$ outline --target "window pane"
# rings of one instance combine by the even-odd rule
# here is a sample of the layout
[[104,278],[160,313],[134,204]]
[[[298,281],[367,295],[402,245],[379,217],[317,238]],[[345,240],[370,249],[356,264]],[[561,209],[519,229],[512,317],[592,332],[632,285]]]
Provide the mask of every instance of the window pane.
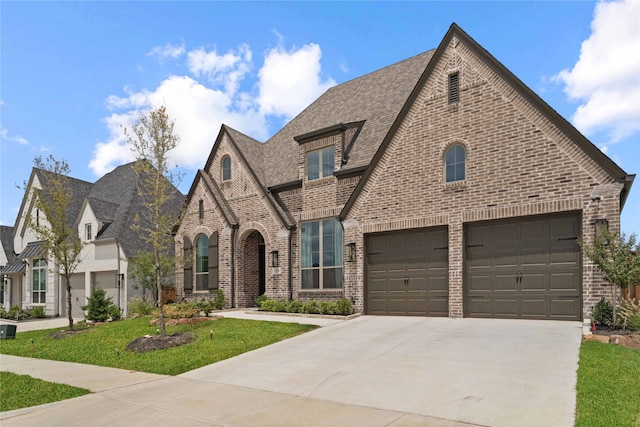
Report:
[[319,151],[315,151],[307,154],[307,180],[315,180],[320,177],[319,172]]
[[343,269],[341,268],[331,268],[323,270],[323,289],[329,289],[342,288],[343,279],[342,275]]
[[230,180],[231,178],[231,160],[228,156],[223,159],[223,180]]
[[456,180],[455,169],[455,165],[451,164],[446,166],[446,182],[452,182]]
[[455,158],[456,154],[454,150],[455,147],[452,147],[447,150],[445,158],[446,164],[449,165],[455,162]]
[[452,148],[455,150],[455,160],[457,163],[464,162],[465,160],[465,152],[464,147],[460,146],[461,145],[457,145]]
[[303,268],[314,267],[318,267],[320,262],[319,257],[319,222],[315,221],[302,224],[302,242],[301,246],[302,260],[301,264]]
[[206,235],[202,235],[198,237],[196,245],[196,273],[201,273],[208,272],[208,243],[209,239]]
[[302,289],[319,289],[319,269],[312,269],[310,270],[302,270]]
[[456,166],[456,180],[464,180],[465,178],[465,170],[464,163],[462,163],[457,165]]
[[329,147],[322,150],[322,176],[325,177],[331,176],[333,174],[334,166],[334,147]]
[[340,222],[335,219],[323,220],[323,258],[322,266],[341,266],[343,259],[343,249],[342,228]]

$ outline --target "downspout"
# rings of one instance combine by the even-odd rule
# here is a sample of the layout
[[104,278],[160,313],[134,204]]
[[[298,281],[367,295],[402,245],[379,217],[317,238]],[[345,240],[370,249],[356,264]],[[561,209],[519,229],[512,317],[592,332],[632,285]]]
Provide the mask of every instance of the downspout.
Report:
[[231,232],[231,307],[236,309],[236,296],[235,275],[235,239],[236,231],[239,226],[238,224],[233,224]]
[[120,253],[120,247],[118,239],[117,238],[115,239],[117,250],[117,272],[118,294],[118,308],[122,311],[121,305],[122,300],[121,295],[122,282],[121,277]]
[[290,301],[293,300],[293,267],[292,263],[293,259],[293,233],[296,227],[294,226],[289,227],[288,251],[288,277],[289,299]]

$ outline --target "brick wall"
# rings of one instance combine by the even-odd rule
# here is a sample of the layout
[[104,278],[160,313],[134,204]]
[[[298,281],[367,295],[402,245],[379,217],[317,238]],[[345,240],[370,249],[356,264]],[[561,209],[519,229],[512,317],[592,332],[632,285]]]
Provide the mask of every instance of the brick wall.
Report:
[[[568,211],[582,211],[582,239],[589,243],[593,230],[593,219],[605,216],[615,231],[619,225],[618,199],[620,188],[599,166],[537,111],[461,43],[453,40],[393,139],[348,216],[356,233],[348,233],[362,247],[365,233],[442,225],[449,226],[449,312],[452,317],[462,317],[463,245],[464,224],[475,221]],[[444,152],[453,144],[463,144],[467,153],[466,179],[462,182],[444,183]],[[583,310],[587,318],[590,307],[602,294],[600,279],[587,259],[583,257]],[[446,88],[448,73],[459,71],[461,87],[459,102],[449,106]],[[356,293],[363,293],[362,283],[355,278]],[[595,193],[604,193],[598,202],[591,201]]]

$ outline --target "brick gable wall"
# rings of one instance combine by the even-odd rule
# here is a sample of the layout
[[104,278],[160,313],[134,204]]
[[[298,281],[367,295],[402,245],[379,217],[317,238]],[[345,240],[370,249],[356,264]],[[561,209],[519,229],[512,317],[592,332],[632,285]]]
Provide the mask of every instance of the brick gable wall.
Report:
[[[365,233],[442,225],[447,225],[449,230],[449,250],[450,316],[462,317],[463,241],[464,224],[475,221],[567,211],[580,211],[582,215],[582,240],[591,241],[594,217],[607,217],[613,230],[619,229],[619,184],[611,184],[612,180],[597,164],[530,105],[512,88],[454,37],[368,181],[348,217],[350,221],[344,240],[354,239],[362,249]],[[467,172],[465,182],[444,183],[444,152],[453,144],[462,144],[467,150]],[[583,310],[586,316],[603,291],[588,260],[584,257]],[[364,262],[361,253],[357,261],[348,271],[350,293],[362,295]],[[447,77],[450,72],[460,72],[460,102],[449,106],[446,94]],[[597,188],[608,194],[597,202],[591,200]]]

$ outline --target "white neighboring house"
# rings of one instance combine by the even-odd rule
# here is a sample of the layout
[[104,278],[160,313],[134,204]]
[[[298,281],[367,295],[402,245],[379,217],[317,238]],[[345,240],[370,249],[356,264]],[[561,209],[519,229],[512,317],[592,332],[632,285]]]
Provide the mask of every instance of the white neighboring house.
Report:
[[[81,307],[95,287],[105,289],[116,305],[126,314],[126,303],[131,296],[145,293],[129,277],[129,258],[151,249],[131,228],[135,216],[142,208],[139,202],[137,189],[139,180],[133,168],[133,162],[118,167],[92,184],[88,182],[69,177],[72,194],[68,217],[84,244],[80,257],[81,261],[71,277],[72,299],[72,314],[74,318],[84,317]],[[6,306],[20,305],[24,308],[44,306],[46,316],[67,316],[67,295],[64,277],[54,267],[54,260],[42,251],[42,246],[33,230],[28,227],[26,219],[30,214],[37,221],[46,224],[47,219],[36,208],[33,202],[33,194],[36,189],[44,189],[42,185],[48,172],[34,168],[31,175],[13,231],[13,250],[17,255],[16,259],[0,270],[7,283],[9,300],[4,302]],[[185,197],[174,187],[175,194],[169,209],[177,217]]]

